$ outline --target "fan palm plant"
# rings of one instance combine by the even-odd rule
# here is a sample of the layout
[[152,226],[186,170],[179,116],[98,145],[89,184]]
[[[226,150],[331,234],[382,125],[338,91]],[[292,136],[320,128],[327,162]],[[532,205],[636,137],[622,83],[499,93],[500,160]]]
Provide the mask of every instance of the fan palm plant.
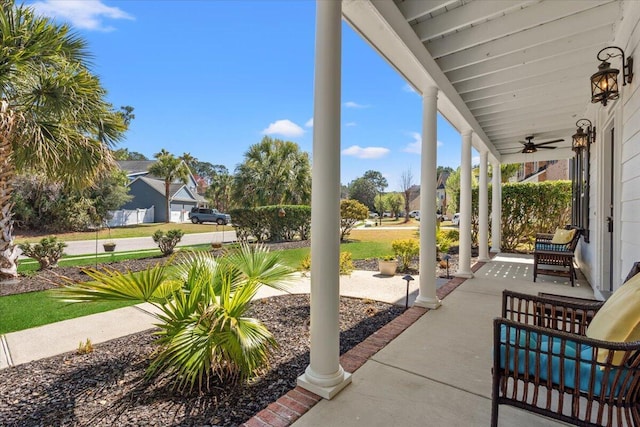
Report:
[[11,196],[16,172],[37,171],[54,180],[79,188],[92,184],[101,171],[109,170],[113,164],[109,148],[121,138],[126,127],[122,115],[114,112],[105,100],[106,94],[98,78],[89,71],[86,42],[71,32],[68,26],[55,24],[49,19],[36,16],[30,8],[22,5],[16,6],[13,0],[0,0],[0,278],[17,276],[17,249],[13,242],[12,231],[13,225]]
[[268,365],[268,357],[277,344],[268,329],[257,319],[246,317],[246,313],[259,288],[264,285],[285,291],[294,271],[281,263],[277,253],[271,253],[263,246],[252,247],[243,244],[239,249],[216,259],[212,255],[201,252],[188,254],[171,272],[164,263],[139,274],[124,273],[108,270],[100,271],[93,269],[86,272],[94,281],[66,286],[56,293],[57,297],[72,302],[123,300],[151,303],[159,309],[158,342],[161,347],[147,371],[149,377],[165,372],[173,376],[174,384],[180,390],[191,389],[195,386],[202,390],[216,377],[222,380],[243,380],[252,376]]

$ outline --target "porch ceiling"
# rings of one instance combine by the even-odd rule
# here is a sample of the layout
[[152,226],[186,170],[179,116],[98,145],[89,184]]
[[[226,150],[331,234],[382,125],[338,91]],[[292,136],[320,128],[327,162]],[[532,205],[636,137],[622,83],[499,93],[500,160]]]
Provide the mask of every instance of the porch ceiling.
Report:
[[[575,122],[586,115],[590,102],[589,77],[598,69],[596,55],[600,49],[614,42],[617,27],[623,18],[623,2],[614,0],[595,1],[587,0],[512,0],[409,0],[377,1],[343,0],[344,19],[371,44],[420,94],[426,87],[436,84],[440,90],[438,109],[457,129],[471,128],[475,134],[473,145],[478,149],[487,148],[492,156],[504,163],[571,157],[571,135],[576,131]],[[529,135],[535,135],[534,143],[564,137],[555,150],[540,150],[533,154],[520,154],[521,142]],[[617,57],[611,63],[620,68]]]

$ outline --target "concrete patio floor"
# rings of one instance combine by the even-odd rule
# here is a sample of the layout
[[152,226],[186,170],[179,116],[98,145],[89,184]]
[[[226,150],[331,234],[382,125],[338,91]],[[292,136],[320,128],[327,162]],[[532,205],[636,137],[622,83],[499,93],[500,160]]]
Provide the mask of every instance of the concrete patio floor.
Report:
[[[357,426],[486,426],[490,424],[491,404],[492,327],[492,319],[500,315],[501,293],[505,289],[535,294],[541,291],[593,299],[593,293],[588,283],[581,276],[573,289],[568,281],[558,277],[539,275],[537,284],[532,281],[532,256],[500,254],[475,272],[475,277],[464,282],[444,299],[441,308],[427,312],[388,345],[374,355],[352,375],[352,383],[332,400],[322,400],[292,424],[297,427],[338,425],[342,427]],[[500,406],[500,426],[542,426],[565,425],[511,407]]]

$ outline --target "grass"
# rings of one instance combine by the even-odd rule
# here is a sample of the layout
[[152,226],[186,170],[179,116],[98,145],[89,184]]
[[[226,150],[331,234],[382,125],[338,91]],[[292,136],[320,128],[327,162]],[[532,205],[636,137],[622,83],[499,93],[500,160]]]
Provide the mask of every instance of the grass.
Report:
[[[0,334],[16,331],[132,305],[135,303],[117,302],[70,304],[64,303],[52,297],[51,291],[41,291],[0,297]],[[351,232],[348,242],[341,244],[340,252],[351,252],[353,259],[377,258],[392,253],[391,242],[397,239],[418,238],[416,229],[399,227],[391,230],[369,229],[359,229]],[[142,251],[120,252],[113,254],[103,254],[98,258],[98,262],[108,262],[149,257],[160,255],[160,251],[156,249]],[[310,253],[310,247],[279,251],[283,262],[293,268],[298,269],[303,258]],[[85,256],[66,256],[59,262],[59,266],[93,266],[96,262],[95,256]],[[35,271],[39,265],[33,260],[22,260],[19,267],[20,272]],[[195,250],[209,250],[210,244],[184,247]],[[165,258],[159,258],[158,262],[162,262]]]
[[0,323],[0,334],[31,328],[68,319],[79,317],[133,305],[133,302],[107,302],[76,304],[65,303],[52,297],[53,290],[26,293],[0,297],[0,311],[2,319]]
[[[152,224],[143,224],[109,229],[102,229],[97,232],[97,238],[100,240],[106,240],[120,238],[143,237],[150,237],[156,230],[161,230],[165,233],[172,229],[180,229],[186,234],[213,232],[216,231],[228,231],[233,230],[233,226],[217,226],[216,224],[168,223],[154,223]],[[87,231],[85,232],[53,233],[42,233],[26,235],[19,232],[15,232],[15,243],[36,242],[43,237],[54,235],[61,241],[96,240],[96,231]]]

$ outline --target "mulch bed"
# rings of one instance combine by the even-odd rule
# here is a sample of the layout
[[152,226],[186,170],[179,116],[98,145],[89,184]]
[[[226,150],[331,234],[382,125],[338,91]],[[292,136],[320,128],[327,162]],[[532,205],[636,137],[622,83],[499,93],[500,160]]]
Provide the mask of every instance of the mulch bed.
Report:
[[[94,351],[88,354],[69,353],[0,370],[0,426],[47,426],[51,425],[96,426],[167,426],[238,426],[296,386],[297,378],[309,364],[309,295],[286,295],[256,301],[250,315],[263,321],[276,338],[279,347],[272,356],[270,368],[256,380],[246,384],[212,384],[207,391],[181,393],[173,390],[166,376],[145,381],[144,374],[155,349],[153,331],[146,331],[96,345]],[[402,313],[403,308],[380,302],[340,297],[340,354],[344,353]],[[82,281],[88,278],[79,267],[62,267],[52,271],[28,275],[9,285],[0,284],[0,295],[4,295],[48,289],[58,286],[59,275]],[[140,271],[165,260],[160,257],[114,263],[106,266],[122,271]],[[355,269],[377,271],[377,260],[354,260]],[[304,246],[307,242],[270,245],[272,250]],[[449,262],[451,274],[457,267],[457,254]],[[436,274],[443,278],[447,269],[438,268]]]

